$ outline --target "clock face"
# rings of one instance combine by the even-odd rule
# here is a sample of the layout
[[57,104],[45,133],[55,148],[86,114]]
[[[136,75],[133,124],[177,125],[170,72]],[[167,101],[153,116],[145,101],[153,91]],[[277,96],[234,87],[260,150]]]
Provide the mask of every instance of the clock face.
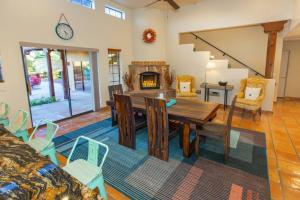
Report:
[[58,23],[56,27],[56,32],[57,34],[61,39],[68,40],[72,39],[74,34],[72,27],[68,24],[64,23]]

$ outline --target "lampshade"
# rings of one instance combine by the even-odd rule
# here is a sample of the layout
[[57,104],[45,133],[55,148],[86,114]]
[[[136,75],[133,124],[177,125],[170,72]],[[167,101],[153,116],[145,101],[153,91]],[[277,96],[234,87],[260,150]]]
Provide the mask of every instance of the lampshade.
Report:
[[212,69],[217,67],[216,66],[215,62],[209,61],[207,64],[206,68],[208,69]]

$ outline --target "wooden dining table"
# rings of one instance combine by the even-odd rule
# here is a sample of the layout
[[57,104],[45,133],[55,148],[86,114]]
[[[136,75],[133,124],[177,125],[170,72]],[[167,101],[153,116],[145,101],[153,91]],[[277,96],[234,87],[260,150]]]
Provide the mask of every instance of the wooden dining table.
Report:
[[26,200],[37,199],[37,200],[42,199],[48,200],[57,199],[77,199],[98,199],[97,193],[89,189],[58,166],[54,164],[48,159],[40,155],[32,148],[16,137],[2,126],[0,124],[0,199],[22,199]]
[[[192,124],[196,125],[197,129],[201,129],[201,125],[202,126],[214,118],[217,114],[220,105],[215,103],[205,102],[195,98],[176,98],[176,104],[171,106],[167,109],[169,119],[175,120],[181,122],[183,125],[183,139],[182,137],[183,154],[186,158],[190,156],[194,149],[194,145],[195,139],[193,139],[191,143],[190,140],[191,126]],[[145,93],[145,94],[140,93],[138,94],[126,94],[131,96],[133,109],[139,112],[146,112],[145,100],[144,97],[149,96],[154,97],[158,95],[152,94]],[[107,101],[107,106],[114,106],[114,101]]]

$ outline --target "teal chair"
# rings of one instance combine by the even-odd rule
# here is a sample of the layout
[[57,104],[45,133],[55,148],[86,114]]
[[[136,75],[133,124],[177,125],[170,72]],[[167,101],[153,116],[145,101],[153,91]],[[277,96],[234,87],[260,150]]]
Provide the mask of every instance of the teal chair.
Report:
[[[59,126],[58,125],[51,122],[52,121],[45,120],[41,120],[35,128],[29,139],[30,140],[26,143],[28,144],[43,156],[49,156],[50,160],[57,165],[59,164],[57,159],[56,156],[56,151],[55,146],[52,140],[55,136],[59,128]],[[36,135],[37,131],[42,124],[46,124],[47,128],[46,129],[46,133],[45,137],[36,137]]]
[[[108,199],[105,188],[104,184],[104,180],[102,172],[102,167],[107,156],[109,150],[108,146],[102,143],[92,139],[80,135],[77,139],[68,158],[67,165],[63,169],[70,174],[76,178],[82,183],[87,186],[92,190],[98,187],[101,196],[106,200]],[[75,150],[79,140],[86,142],[88,142],[88,154],[87,159],[77,159],[71,162],[70,161]],[[104,147],[105,151],[104,155],[101,161],[100,165],[98,165],[99,148],[100,146]],[[80,146],[83,144],[81,142]]]
[[9,123],[5,128],[17,137],[22,138],[24,142],[27,142],[29,138],[28,133],[28,129],[27,131],[26,126],[29,116],[28,112],[22,110],[18,110],[17,112],[9,122]]
[[8,116],[9,114],[10,109],[8,104],[1,102],[0,105],[0,124],[5,125],[3,126],[8,126],[9,122]]

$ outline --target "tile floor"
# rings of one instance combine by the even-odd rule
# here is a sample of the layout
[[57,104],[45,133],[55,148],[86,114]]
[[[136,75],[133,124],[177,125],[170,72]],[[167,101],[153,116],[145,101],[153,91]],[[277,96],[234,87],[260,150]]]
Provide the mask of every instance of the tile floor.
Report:
[[[266,133],[269,174],[272,199],[277,199],[296,200],[300,199],[300,159],[299,155],[300,151],[300,100],[286,99],[279,99],[277,103],[274,104],[274,113],[264,112],[260,119],[258,118],[253,122],[251,113],[236,110],[233,121],[233,126],[262,132]],[[65,121],[60,123],[61,128],[59,132],[59,136],[82,127],[110,117],[110,110],[107,108],[101,111],[88,114]],[[107,190],[110,196],[110,199],[126,199],[126,197],[108,185]],[[224,120],[227,113],[220,109],[217,118],[219,120]],[[60,156],[60,160],[64,161],[66,159]]]

